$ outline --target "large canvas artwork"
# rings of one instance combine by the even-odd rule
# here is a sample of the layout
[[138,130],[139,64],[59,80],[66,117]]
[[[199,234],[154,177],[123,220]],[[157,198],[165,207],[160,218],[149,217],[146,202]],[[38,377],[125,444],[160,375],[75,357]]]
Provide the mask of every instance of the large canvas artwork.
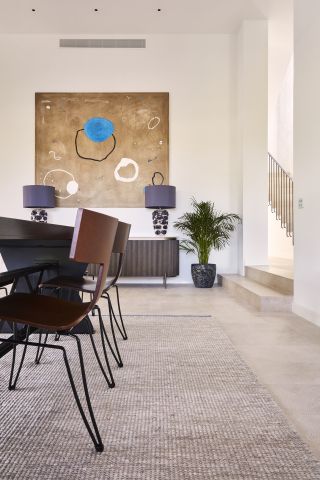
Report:
[[144,187],[152,183],[152,177],[156,184],[161,183],[163,175],[165,184],[169,182],[168,175],[169,97],[168,93],[36,93],[36,184],[53,185],[56,189],[57,205],[65,207],[144,207]]

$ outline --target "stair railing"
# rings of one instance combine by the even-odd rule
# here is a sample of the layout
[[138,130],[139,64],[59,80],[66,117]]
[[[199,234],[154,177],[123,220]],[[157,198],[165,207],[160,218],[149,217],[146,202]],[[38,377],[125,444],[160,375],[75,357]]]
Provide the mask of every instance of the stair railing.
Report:
[[293,202],[293,179],[280,165],[272,156],[272,155],[268,153],[269,175],[269,204],[271,207],[271,211],[276,213],[276,219],[281,221],[281,227],[285,229],[287,237],[291,237],[293,243],[294,235]]

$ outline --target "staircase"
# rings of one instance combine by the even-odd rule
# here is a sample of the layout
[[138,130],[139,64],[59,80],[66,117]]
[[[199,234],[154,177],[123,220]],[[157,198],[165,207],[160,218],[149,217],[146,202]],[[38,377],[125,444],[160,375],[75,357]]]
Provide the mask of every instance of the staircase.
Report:
[[[218,275],[218,283],[224,287],[239,300],[244,302],[262,312],[288,312],[292,311],[293,292],[293,266],[291,261],[281,260],[278,259],[272,262],[270,266],[249,266],[245,267],[245,276],[237,275]],[[284,228],[287,236],[292,238],[292,244],[294,239],[293,204],[293,181],[291,177],[270,154],[268,154],[269,172],[269,203],[272,212],[276,213],[276,217],[281,223],[281,227]]]
[[269,203],[272,212],[276,213],[276,219],[281,221],[281,227],[285,229],[287,236],[292,238],[292,244],[294,241],[294,232],[293,209],[293,179],[280,165],[272,156],[269,152],[268,155],[269,177]]
[[277,264],[270,266],[251,266],[245,267],[245,276],[237,275],[218,275],[218,283],[229,291],[236,299],[249,305],[262,312],[292,312],[293,288],[293,267],[289,264]]

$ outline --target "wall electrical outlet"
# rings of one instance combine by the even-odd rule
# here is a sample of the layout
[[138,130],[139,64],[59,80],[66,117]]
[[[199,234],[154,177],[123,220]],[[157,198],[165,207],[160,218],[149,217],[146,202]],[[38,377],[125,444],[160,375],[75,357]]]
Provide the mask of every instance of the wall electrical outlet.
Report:
[[298,201],[298,207],[299,209],[303,209],[304,207],[303,199],[301,198],[299,198]]

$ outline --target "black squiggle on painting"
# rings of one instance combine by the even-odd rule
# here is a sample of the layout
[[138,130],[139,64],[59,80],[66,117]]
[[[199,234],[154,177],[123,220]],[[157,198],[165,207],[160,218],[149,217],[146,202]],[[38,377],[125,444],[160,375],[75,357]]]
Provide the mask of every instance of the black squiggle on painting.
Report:
[[156,185],[155,183],[156,179],[156,175],[157,175],[161,176],[161,183],[158,185],[162,185],[164,181],[164,177],[162,173],[158,171],[154,172],[154,173],[152,177],[152,184],[155,185]]
[[114,135],[113,133],[112,135],[114,141],[114,143],[113,147],[107,155],[101,159],[92,158],[90,157],[85,157],[83,156],[79,153],[77,144],[79,132],[84,131],[84,129],[79,129],[81,130],[77,130],[75,138],[75,149],[78,156],[83,159],[90,160],[98,162],[100,162],[108,158],[109,155],[115,150],[116,146],[116,139]]

